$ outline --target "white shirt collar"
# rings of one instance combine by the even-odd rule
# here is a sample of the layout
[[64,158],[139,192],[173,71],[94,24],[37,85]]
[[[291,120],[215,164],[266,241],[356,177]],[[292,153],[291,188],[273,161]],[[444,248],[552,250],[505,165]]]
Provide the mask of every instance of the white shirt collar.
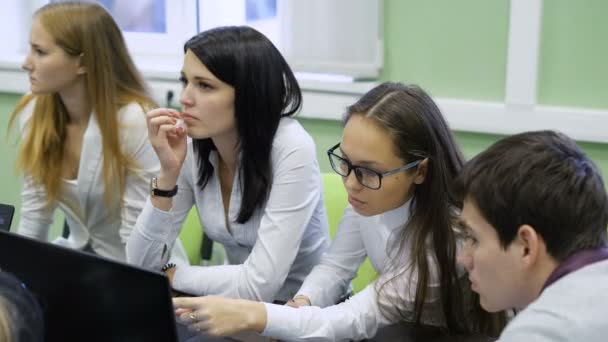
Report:
[[392,209],[379,215],[379,219],[381,223],[391,230],[394,230],[402,227],[409,218],[410,215],[411,205],[413,197],[412,197],[402,205],[394,209]]

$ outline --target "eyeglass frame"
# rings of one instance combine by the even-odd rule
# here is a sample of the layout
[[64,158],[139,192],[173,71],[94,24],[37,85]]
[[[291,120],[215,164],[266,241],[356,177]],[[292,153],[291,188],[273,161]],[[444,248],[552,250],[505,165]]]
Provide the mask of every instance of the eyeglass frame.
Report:
[[[382,185],[382,178],[404,171],[408,170],[420,164],[425,158],[416,160],[406,164],[398,168],[384,172],[382,173],[367,167],[362,166],[354,165],[348,160],[334,153],[335,150],[339,147],[341,143],[337,143],[337,144],[328,150],[327,149],[327,154],[333,171],[339,175],[343,177],[348,177],[354,169],[364,169],[378,176],[379,183],[377,188],[371,187],[363,183],[355,171],[355,177],[360,185],[372,190],[379,190]],[[343,161],[347,164],[348,168],[346,175],[342,175],[342,173],[338,172],[332,160],[332,156],[333,156]]]

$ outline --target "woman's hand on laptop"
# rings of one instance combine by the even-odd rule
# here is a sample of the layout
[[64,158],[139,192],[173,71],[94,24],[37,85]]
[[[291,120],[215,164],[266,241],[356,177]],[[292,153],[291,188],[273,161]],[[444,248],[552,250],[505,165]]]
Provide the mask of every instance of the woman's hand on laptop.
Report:
[[192,330],[201,333],[212,336],[228,336],[247,331],[254,331],[260,333],[265,329],[267,317],[266,309],[263,303],[239,299],[232,299],[216,296],[207,296],[203,297],[182,297],[173,299],[173,303],[176,317],[177,317]]

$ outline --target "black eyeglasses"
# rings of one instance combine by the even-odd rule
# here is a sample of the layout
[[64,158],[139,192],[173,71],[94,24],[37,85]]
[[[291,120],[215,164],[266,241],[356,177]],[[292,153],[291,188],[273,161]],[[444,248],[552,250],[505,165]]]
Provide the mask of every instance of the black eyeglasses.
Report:
[[376,171],[365,167],[353,165],[351,162],[334,153],[334,151],[340,146],[340,142],[330,149],[327,152],[332,168],[335,172],[343,177],[347,177],[352,171],[354,171],[357,181],[363,186],[373,190],[380,189],[382,178],[388,176],[416,167],[424,159],[417,160],[409,163],[399,168],[382,173]]

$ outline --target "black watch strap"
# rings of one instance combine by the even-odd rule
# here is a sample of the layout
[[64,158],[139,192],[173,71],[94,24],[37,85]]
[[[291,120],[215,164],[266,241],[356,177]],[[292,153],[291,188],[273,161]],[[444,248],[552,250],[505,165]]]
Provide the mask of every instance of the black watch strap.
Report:
[[152,196],[164,197],[168,197],[168,198],[172,197],[176,195],[178,190],[178,186],[176,185],[173,189],[169,190],[166,190],[158,189],[157,184],[157,178],[153,178],[151,179],[150,188],[150,192]]

